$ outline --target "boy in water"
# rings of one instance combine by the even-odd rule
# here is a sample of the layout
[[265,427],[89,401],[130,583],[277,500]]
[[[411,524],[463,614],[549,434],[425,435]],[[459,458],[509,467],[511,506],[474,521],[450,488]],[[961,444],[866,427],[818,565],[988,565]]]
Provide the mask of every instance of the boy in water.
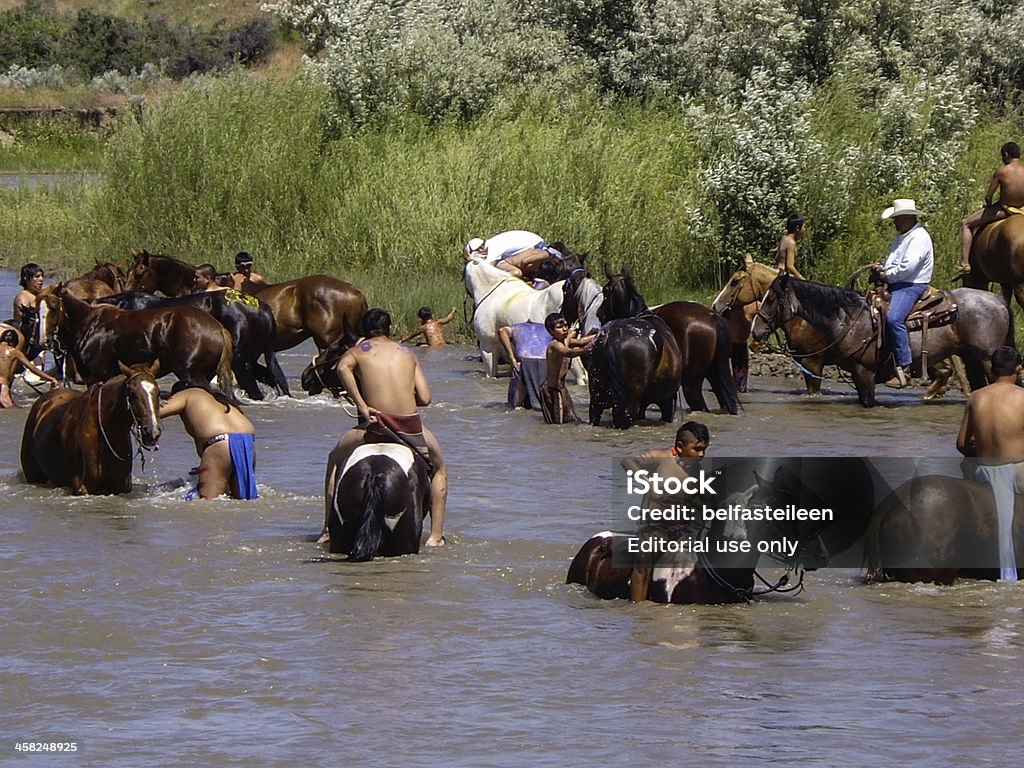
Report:
[[442,327],[452,321],[456,314],[456,308],[452,307],[450,313],[441,319],[434,318],[430,307],[424,306],[417,313],[421,323],[418,329],[402,337],[399,343],[404,343],[422,334],[425,338],[426,345],[430,347],[439,347],[446,346],[446,341],[443,334]]
[[541,391],[541,407],[545,423],[552,424],[574,423],[578,421],[571,397],[564,385],[570,358],[581,356],[590,350],[596,335],[591,335],[580,338],[573,338],[566,319],[559,313],[552,313],[545,320],[545,328],[552,337],[546,351],[547,373],[545,384]]
[[0,332],[0,408],[8,408],[17,407],[11,394],[10,384],[15,370],[19,363],[27,369],[43,379],[51,382],[51,387],[59,386],[59,381],[53,376],[32,364],[19,347],[19,339],[16,331],[9,328]]

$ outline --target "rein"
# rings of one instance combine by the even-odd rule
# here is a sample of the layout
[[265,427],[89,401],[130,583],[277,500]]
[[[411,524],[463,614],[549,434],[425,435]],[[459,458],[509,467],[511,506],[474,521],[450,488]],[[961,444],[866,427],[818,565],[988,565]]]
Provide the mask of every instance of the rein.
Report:
[[[796,358],[809,358],[825,352],[841,343],[854,329],[857,322],[869,307],[867,300],[859,306],[857,315],[847,322],[847,326],[842,334],[822,348],[813,352],[798,354],[787,348],[793,361],[798,364]],[[764,302],[755,315],[763,321],[770,330],[777,330],[774,319],[762,313]],[[873,338],[869,337],[847,355],[851,356],[861,350],[871,342]],[[807,319],[797,312],[795,314]]]

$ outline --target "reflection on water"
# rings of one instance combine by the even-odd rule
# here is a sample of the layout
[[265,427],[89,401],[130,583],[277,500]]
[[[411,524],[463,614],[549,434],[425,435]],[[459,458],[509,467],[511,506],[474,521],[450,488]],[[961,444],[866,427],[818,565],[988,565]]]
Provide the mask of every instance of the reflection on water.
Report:
[[[635,605],[601,601],[563,582],[571,556],[589,535],[610,525],[612,468],[625,453],[668,442],[676,426],[648,422],[626,432],[586,426],[546,427],[535,412],[504,412],[505,381],[486,381],[471,349],[418,350],[437,401],[423,415],[445,448],[450,468],[449,547],[399,559],[355,566],[326,556],[309,538],[322,524],[322,474],[327,452],[352,419],[329,397],[274,398],[245,406],[257,428],[259,501],[182,502],[195,451],[176,419],[166,422],[160,450],[135,472],[137,490],[123,498],[71,498],[61,491],[26,486],[17,475],[24,410],[0,411],[0,483],[8,504],[0,520],[0,561],[5,619],[0,632],[4,750],[15,740],[60,736],[83,741],[85,765],[318,765],[329,752],[351,761],[412,765],[676,764],[691,754],[702,765],[733,765],[746,760],[861,766],[876,752],[902,764],[927,764],[939,750],[952,761],[974,761],[979,753],[1007,755],[1016,733],[988,713],[1020,701],[1014,681],[1023,670],[1019,631],[1024,591],[1006,585],[961,583],[951,588],[860,584],[856,569],[809,573],[804,593],[731,607]],[[914,392],[881,392],[883,407],[865,412],[844,383],[815,401],[796,396],[792,381],[754,379],[742,416],[707,414],[714,456],[953,456],[963,399],[922,405]],[[281,355],[293,388],[312,350],[308,345]],[[9,303],[15,279],[5,274],[0,299]]]

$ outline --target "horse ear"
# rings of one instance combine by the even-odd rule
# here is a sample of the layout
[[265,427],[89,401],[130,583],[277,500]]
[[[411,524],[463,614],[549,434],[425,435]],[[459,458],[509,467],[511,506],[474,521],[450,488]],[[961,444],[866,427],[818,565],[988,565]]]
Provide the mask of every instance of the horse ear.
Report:
[[131,369],[118,359],[118,366],[122,373],[127,376],[131,375]]
[[160,368],[160,362],[159,358],[155,358],[149,367],[150,373],[156,378],[159,372]]
[[753,259],[750,253],[745,253],[743,259],[744,259],[743,264],[743,269],[749,270],[753,265]]
[[606,262],[604,265],[604,273],[607,280],[611,280],[614,276]]
[[624,278],[630,279],[630,276],[628,266],[623,261],[621,268],[621,273]]

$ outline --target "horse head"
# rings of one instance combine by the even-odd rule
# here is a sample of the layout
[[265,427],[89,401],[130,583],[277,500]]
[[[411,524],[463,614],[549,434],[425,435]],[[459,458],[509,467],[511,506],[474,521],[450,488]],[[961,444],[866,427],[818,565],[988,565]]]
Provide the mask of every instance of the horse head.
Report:
[[746,255],[744,261],[733,274],[713,301],[712,308],[717,313],[724,314],[734,307],[747,305],[761,300],[768,288],[771,282],[778,275],[778,270],[767,265],[752,261],[750,256]]
[[128,367],[118,360],[118,367],[125,376],[124,389],[127,406],[138,434],[139,441],[143,447],[151,448],[156,445],[161,434],[161,428],[159,418],[159,391],[156,378],[160,366],[158,358],[151,365],[137,364]]
[[[766,536],[775,539],[787,539],[796,543],[796,548],[791,556],[772,556],[789,566],[799,564],[811,569],[822,567],[828,563],[831,555],[821,538],[821,527],[812,521],[774,521],[765,525]],[[757,487],[755,498],[757,502],[777,508],[783,508],[789,504],[801,506],[803,488],[800,479],[782,467],[778,467],[771,479],[763,477],[757,472],[753,472]]]
[[751,328],[751,335],[755,340],[760,341],[767,337],[774,329],[783,325],[796,315],[796,299],[790,288],[790,274],[783,270],[771,283],[758,310]]
[[623,264],[619,275],[614,275],[606,263],[604,270],[607,281],[603,291],[604,299],[600,308],[597,312],[597,316],[601,323],[614,319],[619,319],[637,316],[648,309],[646,303],[632,283],[627,266]]
[[345,393],[345,388],[341,381],[337,371],[337,363],[347,350],[356,345],[359,339],[352,331],[346,329],[343,335],[314,357],[301,374],[301,386],[310,396],[319,394],[325,390],[330,391],[336,398]]
[[63,282],[61,282],[43,289],[37,297],[35,328],[35,341],[41,349],[52,349],[55,337],[65,321],[64,306],[64,298],[65,294]]

